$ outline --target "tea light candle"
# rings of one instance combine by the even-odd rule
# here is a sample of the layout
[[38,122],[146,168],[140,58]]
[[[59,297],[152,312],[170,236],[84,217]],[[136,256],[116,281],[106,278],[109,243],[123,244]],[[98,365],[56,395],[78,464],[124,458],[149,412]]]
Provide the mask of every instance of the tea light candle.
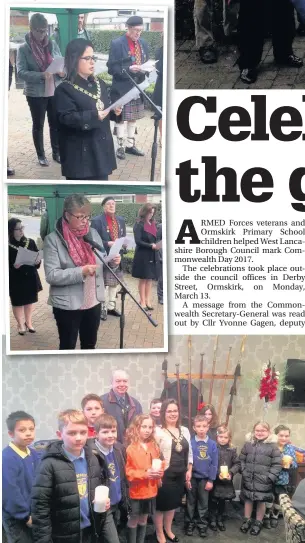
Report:
[[162,460],[160,459],[153,459],[152,462],[152,468],[154,471],[158,471],[161,470],[162,464]]
[[97,487],[96,487],[95,491],[94,506],[94,511],[99,513],[107,511],[106,510],[106,502],[109,496],[109,489],[107,486],[101,485]]
[[224,466],[220,466],[220,472],[223,478],[228,478],[228,466],[222,465]]

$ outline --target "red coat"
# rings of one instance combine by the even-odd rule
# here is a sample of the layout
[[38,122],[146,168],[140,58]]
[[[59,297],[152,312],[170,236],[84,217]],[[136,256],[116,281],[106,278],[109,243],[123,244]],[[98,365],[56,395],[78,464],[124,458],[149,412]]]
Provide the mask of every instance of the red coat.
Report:
[[152,460],[160,458],[160,453],[157,447],[153,442],[148,442],[146,451],[140,443],[136,443],[129,445],[126,452],[127,456],[126,467],[126,477],[129,483],[129,494],[131,499],[149,499],[155,497],[158,491],[158,479],[148,479],[147,470],[151,468],[152,464]]

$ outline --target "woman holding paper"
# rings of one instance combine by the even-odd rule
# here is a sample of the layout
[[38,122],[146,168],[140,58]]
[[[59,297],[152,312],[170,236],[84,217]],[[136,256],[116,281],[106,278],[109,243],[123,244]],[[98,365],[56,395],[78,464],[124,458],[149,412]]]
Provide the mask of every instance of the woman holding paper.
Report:
[[[84,241],[84,236],[89,235],[101,248],[102,256],[106,256],[101,239],[96,230],[90,228],[89,222],[90,220],[91,208],[89,200],[83,194],[72,194],[65,198],[62,217],[58,220],[54,231],[45,237],[44,244],[44,263],[46,280],[50,285],[49,304],[53,306],[53,313],[58,329],[60,343],[59,350],[75,349],[76,343],[79,335],[81,349],[94,349],[97,341],[97,335],[100,323],[101,303],[105,301],[105,292],[103,276],[103,265],[93,251],[90,244]],[[116,271],[122,258],[118,255],[108,263]]]
[[154,310],[151,303],[152,291],[152,280],[157,278],[158,274],[159,256],[159,252],[156,244],[157,232],[156,224],[153,218],[156,209],[150,204],[146,202],[139,210],[138,215],[138,219],[133,228],[136,246],[132,270],[132,276],[139,279],[139,283],[138,287],[140,296],[140,305],[146,310]]
[[[33,304],[38,301],[38,292],[42,290],[42,286],[40,280],[37,270],[40,266],[40,261],[36,244],[34,240],[24,237],[24,229],[19,218],[11,218],[8,222],[9,263],[9,292],[14,316],[17,322],[17,327],[19,335],[24,335],[27,330],[31,333],[36,333],[32,323]],[[15,264],[18,252],[20,247],[33,251],[37,254],[36,264],[32,266],[26,265]]]
[[[47,70],[55,57],[61,57],[60,51],[55,41],[50,39],[48,35],[48,23],[46,18],[40,13],[35,13],[30,20],[30,31],[25,37],[25,43],[19,47],[17,57],[17,69],[18,77],[24,81],[24,91],[30,110],[33,124],[32,128],[33,140],[40,166],[50,166],[44,151],[43,131],[46,113],[48,118],[52,151],[52,157],[56,162],[60,163],[57,127],[54,106],[54,74]],[[64,76],[64,72],[58,71],[57,74],[60,77]]]
[[[108,176],[117,168],[113,140],[110,127],[110,104],[106,84],[100,79],[94,77],[94,65],[96,58],[93,53],[93,47],[90,41],[78,38],[71,41],[66,48],[65,61],[66,78],[62,84],[58,86],[55,92],[55,102],[59,131],[59,143],[62,169],[62,173],[68,180],[108,180]],[[118,115],[122,112],[120,107],[115,109],[115,114]]]

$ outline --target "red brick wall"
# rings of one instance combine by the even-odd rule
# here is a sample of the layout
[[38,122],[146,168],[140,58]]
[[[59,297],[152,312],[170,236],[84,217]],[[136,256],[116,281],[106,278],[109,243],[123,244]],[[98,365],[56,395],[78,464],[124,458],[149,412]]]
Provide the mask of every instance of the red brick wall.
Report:
[[156,21],[152,20],[150,26],[150,31],[155,31],[162,32],[164,27],[163,21],[158,20]]
[[147,195],[146,195],[140,194],[142,195],[136,195],[135,202],[141,204],[143,204],[147,202]]

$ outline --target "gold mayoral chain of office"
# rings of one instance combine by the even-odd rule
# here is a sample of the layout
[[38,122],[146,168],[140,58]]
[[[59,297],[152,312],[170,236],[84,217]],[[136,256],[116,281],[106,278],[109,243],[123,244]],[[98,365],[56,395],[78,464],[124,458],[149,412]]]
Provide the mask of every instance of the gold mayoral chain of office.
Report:
[[[29,247],[30,239],[28,238],[25,243],[24,247],[23,248],[27,249]],[[16,246],[11,243],[9,243],[9,246],[18,251],[19,249],[20,248]]]
[[183,435],[180,431],[178,438],[177,439],[171,431],[167,429],[167,430],[171,436],[174,442],[176,443],[175,448],[176,452],[181,452],[183,448],[181,444],[181,442],[183,439]]
[[94,79],[95,82],[97,86],[97,92],[98,93],[94,94],[82,88],[76,84],[75,83],[67,82],[71,85],[77,90],[87,95],[93,99],[96,100],[96,107],[98,111],[100,111],[104,110],[104,104],[100,98],[101,92],[100,84],[98,79]]

